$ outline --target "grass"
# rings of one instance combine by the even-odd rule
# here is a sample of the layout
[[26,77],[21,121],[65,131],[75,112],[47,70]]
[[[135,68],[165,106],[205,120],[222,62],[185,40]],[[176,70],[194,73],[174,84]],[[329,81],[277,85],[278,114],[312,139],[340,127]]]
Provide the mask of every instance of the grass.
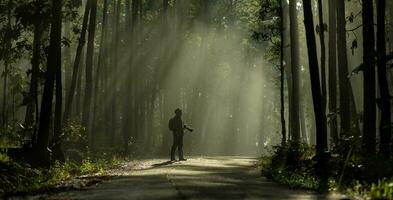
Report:
[[33,169],[27,164],[15,162],[3,154],[0,154],[0,197],[3,195],[13,193],[27,193],[37,191],[45,191],[60,187],[60,185],[67,185],[67,187],[73,187],[73,180],[80,176],[99,175],[105,175],[107,169],[113,168],[124,160],[114,157],[110,159],[105,159],[101,158],[97,159],[87,158],[82,161],[83,162],[78,164],[68,160],[63,163],[55,162],[49,170],[41,169]]

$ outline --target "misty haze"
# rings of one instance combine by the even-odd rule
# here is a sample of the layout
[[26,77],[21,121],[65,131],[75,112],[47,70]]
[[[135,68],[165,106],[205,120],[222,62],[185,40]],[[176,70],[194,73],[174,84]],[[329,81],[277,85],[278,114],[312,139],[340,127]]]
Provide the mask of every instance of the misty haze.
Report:
[[384,0],[345,1],[341,0],[0,0],[0,7],[0,147],[0,198],[11,199],[277,199],[393,199],[393,177],[391,97],[393,90],[393,2]]

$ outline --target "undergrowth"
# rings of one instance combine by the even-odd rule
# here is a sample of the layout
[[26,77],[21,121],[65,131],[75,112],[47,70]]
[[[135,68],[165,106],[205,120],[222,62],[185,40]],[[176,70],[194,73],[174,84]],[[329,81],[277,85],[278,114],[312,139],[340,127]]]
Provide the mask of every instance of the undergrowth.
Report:
[[68,181],[80,176],[91,175],[95,174],[104,175],[106,169],[112,168],[122,162],[121,159],[115,157],[110,159],[106,159],[100,158],[96,159],[88,158],[84,159],[81,163],[78,163],[67,160],[63,163],[55,162],[50,169],[35,169],[24,163],[12,161],[12,160],[3,154],[0,154],[0,194],[13,193],[28,192],[45,189],[48,189],[57,185],[65,181]]
[[393,178],[392,169],[393,163],[377,157],[373,159],[364,159],[360,149],[356,147],[358,141],[352,137],[344,141],[341,141],[340,146],[335,146],[329,154],[329,160],[326,164],[326,175],[330,178],[322,184],[315,171],[316,162],[314,157],[315,153],[315,149],[306,144],[297,144],[296,145],[290,143],[284,146],[279,146],[273,147],[272,157],[262,157],[259,162],[259,166],[263,175],[273,181],[294,188],[299,188],[312,190],[320,192],[335,191],[341,191],[350,195],[364,199],[389,199],[393,200]]

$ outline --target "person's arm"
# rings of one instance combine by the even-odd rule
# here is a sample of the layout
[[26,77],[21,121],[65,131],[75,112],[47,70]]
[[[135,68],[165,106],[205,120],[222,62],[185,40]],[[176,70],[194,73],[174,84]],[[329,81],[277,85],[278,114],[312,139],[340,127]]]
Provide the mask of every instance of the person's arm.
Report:
[[183,128],[191,132],[193,132],[193,129],[187,126],[188,125],[183,125]]

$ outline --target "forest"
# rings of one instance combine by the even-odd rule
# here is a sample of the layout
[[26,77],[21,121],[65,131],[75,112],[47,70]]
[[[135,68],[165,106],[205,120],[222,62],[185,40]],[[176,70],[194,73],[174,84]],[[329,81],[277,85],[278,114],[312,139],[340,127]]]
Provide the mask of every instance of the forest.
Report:
[[0,0],[0,191],[0,199],[250,199],[393,199],[393,140],[392,136],[393,52],[393,1],[381,0]]

